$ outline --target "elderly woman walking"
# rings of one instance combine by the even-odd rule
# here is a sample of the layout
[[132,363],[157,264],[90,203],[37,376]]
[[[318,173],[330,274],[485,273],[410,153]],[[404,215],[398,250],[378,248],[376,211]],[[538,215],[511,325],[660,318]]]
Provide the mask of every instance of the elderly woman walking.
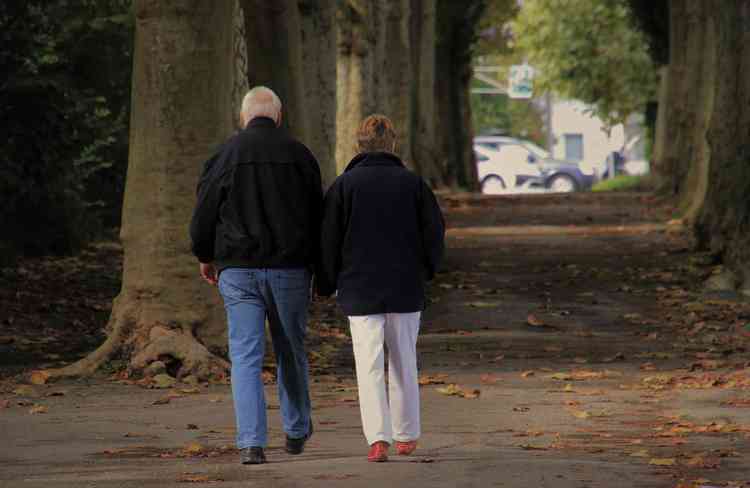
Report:
[[[444,221],[434,194],[422,179],[407,169],[395,152],[396,134],[390,119],[381,115],[371,115],[362,122],[357,134],[359,152],[326,193],[321,234],[321,268],[318,272],[318,293],[327,297],[337,291],[337,302],[349,319],[354,353],[363,430],[369,446],[368,461],[387,462],[389,446],[394,442],[398,455],[409,455],[414,451],[421,433],[416,347],[421,314],[425,306],[425,282],[434,276],[444,248]],[[388,351],[388,395],[386,391],[384,367],[385,358],[384,343]]]

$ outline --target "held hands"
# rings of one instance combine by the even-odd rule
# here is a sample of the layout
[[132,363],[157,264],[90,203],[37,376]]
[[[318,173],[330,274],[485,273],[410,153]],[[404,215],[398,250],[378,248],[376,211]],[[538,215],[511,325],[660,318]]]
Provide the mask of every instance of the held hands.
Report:
[[200,263],[200,274],[203,279],[210,284],[216,286],[218,282],[217,273],[215,266],[211,263]]

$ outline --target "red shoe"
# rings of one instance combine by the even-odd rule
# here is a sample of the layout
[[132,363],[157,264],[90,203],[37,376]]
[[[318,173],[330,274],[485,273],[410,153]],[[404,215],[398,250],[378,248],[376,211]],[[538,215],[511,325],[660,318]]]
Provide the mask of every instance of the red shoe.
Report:
[[386,462],[388,459],[388,452],[389,444],[383,441],[375,441],[370,447],[369,453],[367,458],[369,462]]
[[397,454],[400,455],[407,456],[413,453],[417,446],[417,441],[416,440],[412,441],[404,442],[397,441],[395,443]]

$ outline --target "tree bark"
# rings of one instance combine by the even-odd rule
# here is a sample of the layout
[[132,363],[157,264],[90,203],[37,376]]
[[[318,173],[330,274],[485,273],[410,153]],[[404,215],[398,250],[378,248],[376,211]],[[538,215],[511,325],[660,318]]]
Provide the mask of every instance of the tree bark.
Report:
[[411,0],[411,62],[412,72],[411,95],[412,102],[411,119],[411,146],[415,170],[434,187],[444,186],[445,182],[441,168],[436,133],[437,128],[436,117],[436,27],[437,15],[436,0]]
[[696,234],[701,244],[715,253],[730,269],[734,270],[746,293],[750,293],[750,146],[750,40],[750,3],[743,0],[712,0],[710,4],[710,14],[714,22],[716,43],[715,88],[708,140],[710,145],[709,174],[706,197],[696,225]]
[[663,185],[660,191],[665,194],[674,197],[679,195],[686,170],[687,163],[684,159],[686,152],[688,135],[690,131],[689,122],[689,112],[685,105],[689,84],[687,58],[687,50],[689,34],[687,11],[688,11],[688,0],[673,0],[669,3],[670,19],[670,53],[666,111],[666,139],[668,143],[663,146],[661,153],[661,159],[656,161],[655,169],[660,172],[660,180]]
[[310,118],[304,108],[304,99],[301,39],[301,19],[296,0],[240,0],[245,22],[246,47],[248,59],[247,79],[250,87],[262,85],[271,88],[281,98],[284,108],[283,123],[296,137],[303,139],[309,132],[307,125]]
[[376,19],[371,18],[376,2],[372,0],[346,0],[340,4],[337,13],[337,106],[336,129],[336,152],[337,174],[342,173],[349,161],[356,153],[356,130],[359,123],[374,107],[373,84],[374,61],[374,44],[377,33]]
[[476,40],[476,31],[479,19],[485,7],[483,0],[472,0],[468,2],[454,2],[450,0],[437,0],[437,14],[438,18],[436,79],[437,96],[438,140],[442,142],[440,159],[444,172],[444,180],[449,185],[462,187],[470,191],[478,189],[476,166],[472,147],[473,133],[470,99],[470,83],[472,76],[473,46]]
[[108,326],[108,338],[97,350],[83,360],[51,373],[55,376],[90,374],[106,361],[117,355],[129,360],[130,370],[140,370],[156,359],[169,360],[179,376],[193,375],[198,378],[223,377],[228,365],[197,339],[204,330],[224,330],[224,317],[216,291],[198,278],[196,261],[190,255],[187,228],[195,198],[195,187],[204,161],[232,131],[233,37],[232,20],[233,2],[206,2],[202,0],[136,0],[135,5],[136,31],[135,37],[130,152],[121,234],[125,254],[122,290],[116,299]]
[[714,22],[710,15],[708,1],[691,2],[688,7],[689,36],[688,51],[688,62],[690,69],[688,83],[690,96],[685,102],[692,131],[686,134],[687,142],[684,157],[689,163],[682,185],[679,205],[685,219],[690,222],[694,222],[704,202],[708,188],[710,149],[707,132],[713,110],[716,76],[716,60],[715,29]]
[[336,0],[299,0],[298,4],[301,20],[301,35],[304,100],[304,114],[309,119],[307,125],[308,130],[303,140],[312,150],[320,163],[323,182],[326,187],[336,178],[336,162],[335,158],[336,134],[336,32],[335,24]]

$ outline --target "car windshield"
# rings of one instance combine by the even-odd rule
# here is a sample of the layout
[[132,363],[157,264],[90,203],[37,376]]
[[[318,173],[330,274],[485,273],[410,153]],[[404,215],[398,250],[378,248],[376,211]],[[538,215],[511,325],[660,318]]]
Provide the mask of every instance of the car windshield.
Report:
[[533,143],[529,141],[523,141],[523,145],[530,151],[536,155],[537,157],[545,159],[550,157],[549,152]]

